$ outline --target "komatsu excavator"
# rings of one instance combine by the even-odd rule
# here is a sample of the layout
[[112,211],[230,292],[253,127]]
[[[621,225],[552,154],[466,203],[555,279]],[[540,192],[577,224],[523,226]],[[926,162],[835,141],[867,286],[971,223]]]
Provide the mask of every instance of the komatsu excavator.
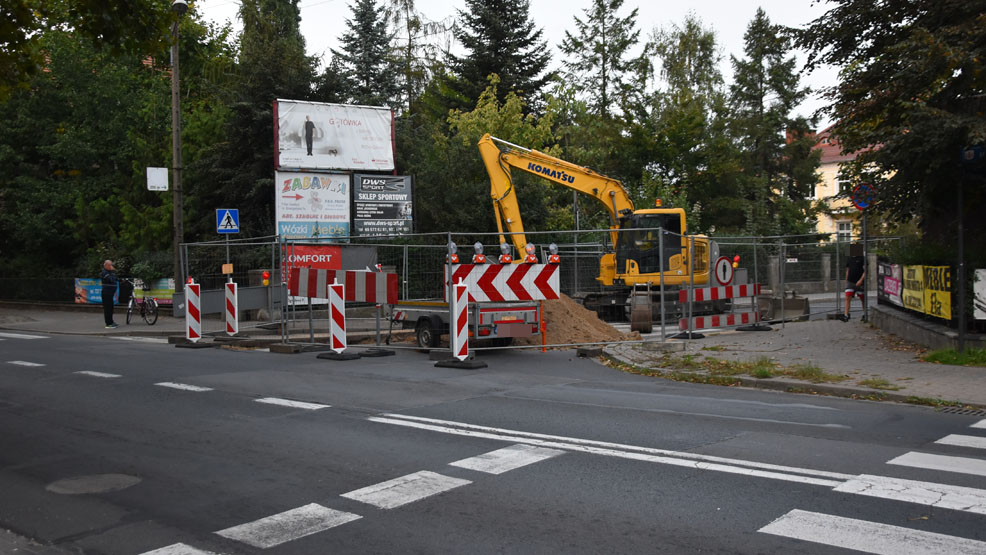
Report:
[[[527,241],[511,171],[516,168],[592,197],[604,206],[610,217],[610,239],[607,251],[601,256],[598,280],[604,287],[602,292],[587,293],[582,300],[585,306],[604,316],[623,312],[625,304],[638,305],[634,299],[648,289],[656,290],[661,283],[673,290],[690,284],[704,285],[709,283],[711,265],[718,257],[718,245],[704,236],[685,237],[687,230],[685,214],[683,208],[655,208],[635,210],[633,202],[620,182],[587,168],[570,163],[538,151],[521,147],[485,134],[478,144],[491,184],[491,195],[501,244],[505,242],[504,234],[508,232],[517,252],[524,252]],[[633,315],[631,310],[631,322],[635,326],[642,319]],[[659,229],[665,230],[662,253]]]

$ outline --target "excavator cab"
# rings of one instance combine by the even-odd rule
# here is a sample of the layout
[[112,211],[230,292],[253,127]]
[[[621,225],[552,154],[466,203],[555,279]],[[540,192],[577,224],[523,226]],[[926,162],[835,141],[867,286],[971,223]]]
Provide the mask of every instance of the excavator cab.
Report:
[[[684,215],[681,209],[652,209],[639,211],[622,219],[616,247],[617,268],[621,270],[627,268],[627,260],[634,261],[639,274],[658,274],[661,270],[663,257],[663,270],[668,271],[681,265],[683,223]],[[661,250],[661,241],[659,234],[661,229],[665,231],[663,239],[663,256]]]

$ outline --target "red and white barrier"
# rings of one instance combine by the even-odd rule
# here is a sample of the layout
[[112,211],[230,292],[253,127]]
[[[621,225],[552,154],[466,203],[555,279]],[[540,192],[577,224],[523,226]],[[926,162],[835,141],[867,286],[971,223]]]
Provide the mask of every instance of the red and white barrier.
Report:
[[691,300],[697,302],[735,298],[740,298],[754,296],[760,294],[761,284],[746,284],[738,285],[693,289],[692,299],[689,299],[688,290],[686,289],[679,290],[679,303],[685,303]]
[[[679,302],[683,304],[690,300],[696,302],[731,299],[747,297],[754,297],[760,294],[762,284],[745,284],[728,286],[694,289],[690,291],[682,289],[679,293]],[[759,311],[741,313],[721,314],[688,318],[680,318],[679,323],[679,330],[690,331],[702,329],[727,327],[759,323],[760,319]]]
[[692,330],[735,326],[742,325],[753,324],[760,321],[759,314],[755,312],[745,312],[747,313],[729,314],[722,314],[716,315],[695,317],[691,318],[691,328],[689,328],[689,319],[682,318],[679,322],[679,329],[684,330]]
[[552,300],[560,298],[559,270],[558,264],[461,264],[452,266],[451,282],[456,283],[461,280],[468,288],[469,302],[495,302]]
[[185,312],[186,318],[186,338],[194,343],[198,341],[201,337],[200,284],[189,283],[185,285],[185,290],[186,308]]
[[226,333],[230,336],[235,336],[238,332],[238,290],[236,282],[229,282],[225,284],[225,311]]
[[327,286],[329,290],[330,320],[330,345],[332,350],[337,353],[342,353],[347,347],[346,327],[345,316],[345,296],[344,285],[335,282]]
[[394,304],[398,303],[398,276],[394,273],[384,273],[361,271],[348,271],[302,268],[292,268],[288,281],[288,291],[290,295],[324,299],[328,299],[328,285],[340,279],[345,283],[345,301]]
[[452,355],[456,358],[461,361],[468,357],[468,316],[467,309],[469,300],[468,297],[468,286],[461,280],[453,286],[453,295],[450,305],[451,314],[450,315],[450,340]]

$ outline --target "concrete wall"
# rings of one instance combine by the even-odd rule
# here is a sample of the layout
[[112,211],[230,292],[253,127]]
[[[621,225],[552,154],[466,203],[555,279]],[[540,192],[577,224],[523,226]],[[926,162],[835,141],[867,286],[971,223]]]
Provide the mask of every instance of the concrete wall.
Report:
[[[922,319],[895,308],[883,305],[870,305],[869,310],[869,321],[876,327],[886,332],[891,333],[911,342],[926,346],[932,350],[947,349],[958,349],[958,335],[957,331],[929,320]],[[965,344],[967,349],[971,348],[980,349],[986,348],[986,337],[982,334],[967,334]]]

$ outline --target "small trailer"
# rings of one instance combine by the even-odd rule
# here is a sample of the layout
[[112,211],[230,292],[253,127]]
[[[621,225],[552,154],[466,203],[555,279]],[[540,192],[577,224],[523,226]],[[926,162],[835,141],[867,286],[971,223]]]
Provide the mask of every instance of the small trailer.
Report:
[[[514,338],[539,336],[541,332],[542,313],[539,300],[530,302],[472,303],[468,306],[469,334],[470,339],[487,340],[490,346],[498,347],[509,346]],[[439,346],[440,336],[449,333],[450,311],[448,302],[424,300],[420,301],[405,301],[392,305],[387,305],[385,315],[391,322],[391,330],[399,325],[401,329],[414,329],[418,346],[422,348],[434,348]]]

